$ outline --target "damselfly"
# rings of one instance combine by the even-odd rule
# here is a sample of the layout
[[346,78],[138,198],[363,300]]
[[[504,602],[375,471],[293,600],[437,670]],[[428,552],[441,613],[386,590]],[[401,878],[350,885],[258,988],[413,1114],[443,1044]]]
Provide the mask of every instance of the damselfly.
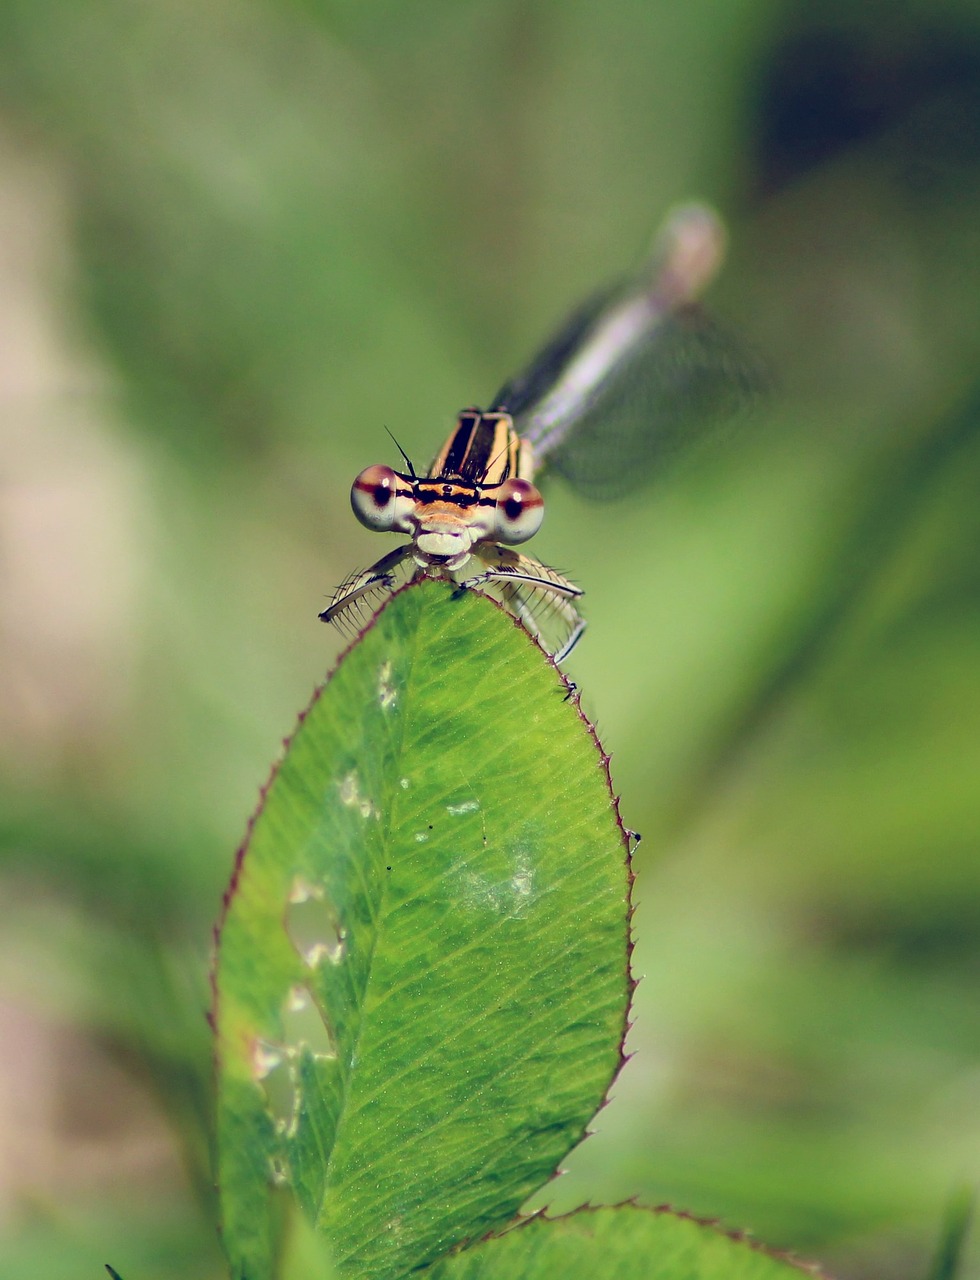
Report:
[[356,517],[369,529],[405,534],[411,539],[366,570],[354,573],[340,586],[320,618],[353,633],[386,597],[412,577],[441,577],[495,596],[525,623],[559,662],[568,656],[586,626],[576,604],[583,591],[562,574],[515,549],[538,532],[545,508],[533,478],[546,465],[592,497],[615,496],[643,481],[651,465],[700,426],[738,407],[752,380],[748,365],[694,303],[721,263],[725,233],[716,215],[702,205],[680,207],[665,223],[647,267],[632,281],[605,290],[580,307],[522,373],[499,390],[488,410],[466,409],[426,474],[421,477],[403,452],[407,473],[376,464],[359,473],[352,486],[351,503]]

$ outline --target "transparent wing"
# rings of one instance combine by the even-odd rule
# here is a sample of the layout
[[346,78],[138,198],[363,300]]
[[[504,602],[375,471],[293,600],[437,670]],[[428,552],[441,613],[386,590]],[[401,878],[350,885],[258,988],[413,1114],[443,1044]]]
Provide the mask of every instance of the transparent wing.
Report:
[[529,365],[500,389],[492,402],[491,410],[506,410],[516,421],[525,415],[553,389],[562,372],[584,345],[597,320],[624,290],[620,283],[596,293],[571,314],[561,329],[534,357]]
[[539,465],[556,471],[589,497],[615,497],[643,484],[671,454],[698,441],[754,399],[765,381],[760,366],[694,302],[721,264],[725,235],[716,215],[702,206],[685,206],[667,220],[648,268],[633,282],[598,295],[578,311],[521,375],[504,386],[493,404],[512,413],[518,433],[530,441]]
[[599,499],[615,498],[641,487],[665,467],[672,457],[693,447],[735,420],[740,412],[757,399],[765,380],[762,371],[723,328],[716,326],[699,308],[690,307],[668,317],[624,358],[618,368],[579,407],[574,423],[558,447],[545,455],[544,464],[588,497]]

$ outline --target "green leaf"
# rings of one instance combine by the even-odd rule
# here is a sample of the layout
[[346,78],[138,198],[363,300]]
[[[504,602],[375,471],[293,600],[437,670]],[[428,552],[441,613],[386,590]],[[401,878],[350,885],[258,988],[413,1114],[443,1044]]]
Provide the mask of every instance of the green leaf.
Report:
[[560,674],[512,618],[486,598],[428,581],[399,593],[347,656],[303,718],[262,800],[229,891],[216,972],[219,1091],[218,1137],[225,1240],[236,1279],[263,1280],[276,1270],[272,1183],[288,1186],[329,1247],[341,1276],[397,1277],[508,1220],[582,1136],[619,1066],[629,996],[627,839],[610,792],[606,760]]
[[742,1237],[725,1234],[713,1225],[663,1209],[648,1209],[624,1205],[611,1208],[582,1210],[561,1218],[534,1217],[511,1231],[434,1265],[424,1273],[427,1280],[551,1280],[559,1276],[564,1280],[595,1280],[606,1277],[618,1280],[800,1280],[801,1272],[813,1276],[814,1271],[785,1257],[767,1253]]

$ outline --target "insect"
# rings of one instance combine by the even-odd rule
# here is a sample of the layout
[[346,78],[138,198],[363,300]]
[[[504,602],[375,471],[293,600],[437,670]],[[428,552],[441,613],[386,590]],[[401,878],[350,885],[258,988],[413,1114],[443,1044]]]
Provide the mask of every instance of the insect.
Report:
[[424,576],[443,578],[497,597],[531,630],[559,663],[568,656],[586,628],[577,603],[584,592],[561,573],[518,550],[541,526],[545,508],[534,478],[548,466],[589,496],[611,497],[635,488],[665,455],[697,433],[700,426],[736,409],[749,392],[755,376],[725,336],[695,304],[717,270],[724,254],[725,234],[717,215],[702,205],[679,207],[665,222],[648,263],[636,278],[603,290],[580,307],[520,375],[504,385],[486,410],[466,408],[426,474],[420,476],[399,446],[407,472],[377,464],[364,469],[353,481],[350,500],[356,518],[370,530],[400,533],[411,538],[366,570],[349,575],[319,617],[352,634],[402,582]]

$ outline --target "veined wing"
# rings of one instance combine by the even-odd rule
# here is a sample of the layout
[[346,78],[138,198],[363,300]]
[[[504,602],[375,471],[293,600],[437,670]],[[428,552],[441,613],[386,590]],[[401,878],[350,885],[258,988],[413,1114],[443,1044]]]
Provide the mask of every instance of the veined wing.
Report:
[[511,413],[518,433],[532,444],[538,464],[565,476],[575,487],[592,498],[614,497],[640,486],[670,454],[697,441],[753,399],[763,381],[759,368],[737,345],[695,302],[716,272],[724,254],[725,235],[718,217],[704,206],[694,205],[678,209],[666,222],[648,267],[637,279],[598,294],[577,311],[520,376],[505,384],[492,404]]

